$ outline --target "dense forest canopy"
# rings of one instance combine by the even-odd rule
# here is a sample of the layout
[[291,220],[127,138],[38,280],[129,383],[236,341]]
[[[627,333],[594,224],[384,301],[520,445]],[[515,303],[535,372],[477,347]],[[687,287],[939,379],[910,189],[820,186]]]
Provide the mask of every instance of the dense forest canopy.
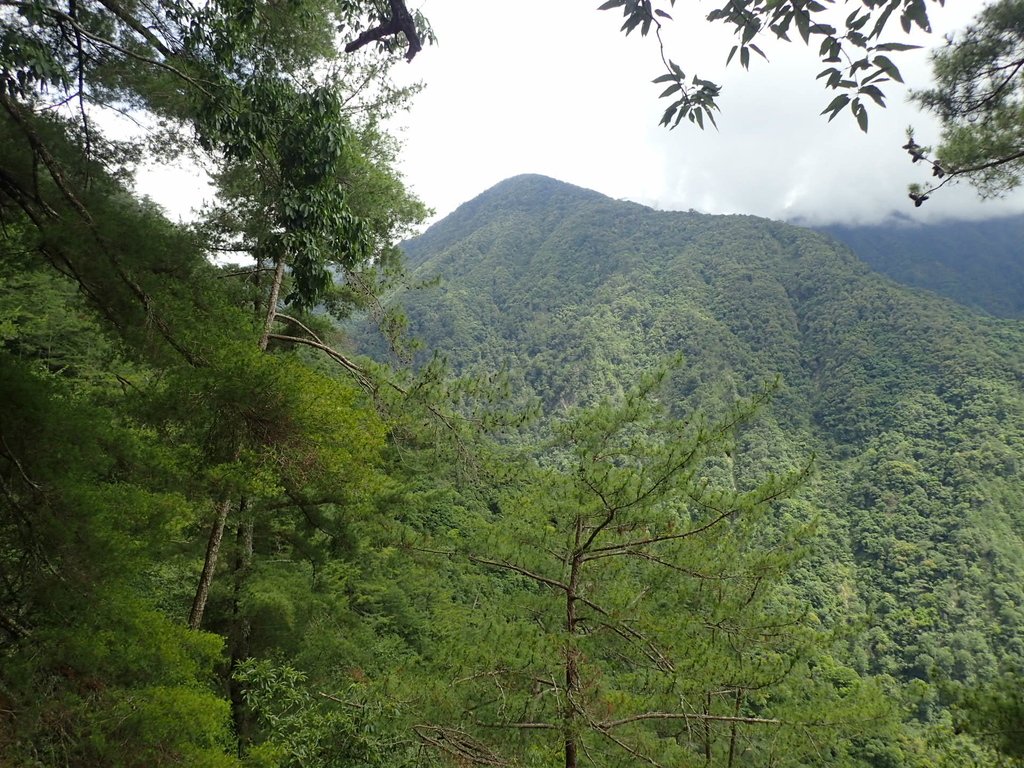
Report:
[[[930,744],[952,764],[985,764],[996,760],[950,732],[965,727],[960,706],[977,684],[1019,671],[1020,552],[1021,538],[1016,452],[1020,449],[1020,324],[988,319],[928,293],[909,291],[885,280],[838,243],[806,230],[761,219],[652,211],[541,177],[523,176],[498,184],[405,246],[417,279],[441,278],[439,287],[402,296],[414,332],[460,367],[507,368],[519,378],[515,389],[525,402],[539,396],[551,413],[620,393],[669,351],[682,351],[686,362],[668,378],[669,401],[685,413],[698,405],[707,413],[756,392],[766,379],[781,378],[767,409],[743,431],[726,467],[730,473],[795,471],[814,455],[814,474],[772,520],[779,537],[788,525],[813,523],[819,533],[790,572],[791,586],[827,627],[852,621],[857,627],[837,656],[866,679],[881,682],[914,722],[885,757],[862,758],[866,764],[918,765]],[[913,263],[914,253],[893,251],[894,263]],[[980,237],[959,253],[961,264],[971,255]],[[964,276],[982,268],[969,262]],[[899,228],[887,242],[901,243]]]
[[[393,85],[390,68],[433,41],[429,25],[402,1],[279,2],[6,2],[0,11],[0,650],[0,764],[19,766],[679,765],[684,766],[986,766],[1014,760],[1020,702],[1004,686],[1021,668],[1024,607],[1019,478],[1024,412],[1020,329],[887,283],[827,238],[758,219],[658,213],[539,177],[516,178],[488,191],[404,247],[417,275],[405,280],[398,245],[427,215],[396,170],[398,146],[383,125],[417,90]],[[199,157],[212,169],[217,199],[193,225],[175,224],[131,187],[138,162]],[[817,4],[736,2],[722,8],[724,21],[744,20],[741,62],[758,14],[830,38],[807,18]],[[926,24],[920,0],[894,0],[859,12]],[[133,139],[113,139],[103,131],[112,112],[151,126]],[[648,3],[625,4],[628,32],[636,12],[663,17]],[[864,78],[892,72],[875,54]]]

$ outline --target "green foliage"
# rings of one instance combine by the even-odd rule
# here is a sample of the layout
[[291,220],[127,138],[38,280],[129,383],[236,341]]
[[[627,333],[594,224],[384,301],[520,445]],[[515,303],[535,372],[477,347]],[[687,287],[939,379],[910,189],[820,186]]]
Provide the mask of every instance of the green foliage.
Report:
[[[396,271],[395,239],[424,215],[423,206],[406,192],[394,169],[395,143],[378,127],[415,89],[390,84],[391,41],[336,63],[338,30],[353,33],[382,15],[377,3],[216,3],[199,6],[171,1],[151,4],[78,1],[67,8],[19,3],[0,22],[0,262],[4,267],[0,308],[0,762],[6,765],[235,765],[262,737],[245,706],[244,683],[230,676],[249,656],[289,655],[320,682],[340,669],[382,670],[404,656],[421,635],[418,614],[394,585],[395,557],[382,555],[378,509],[395,489],[384,473],[386,426],[371,400],[369,375],[357,374],[360,385],[297,349],[323,345],[303,315],[277,317],[283,299],[300,310],[326,299],[337,314],[373,305]],[[133,167],[147,153],[169,162],[198,156],[215,169],[222,203],[193,228],[175,225],[129,190]],[[102,134],[100,112],[126,110],[157,128],[140,139],[115,143]],[[210,265],[208,254],[227,251],[257,259],[256,268],[240,275]],[[298,335],[268,341],[276,319]],[[262,280],[266,263],[282,266],[273,281]],[[359,368],[328,349],[351,373]]]
[[151,434],[82,397],[80,380],[63,381],[64,369],[44,374],[5,352],[0,370],[3,497],[0,503],[0,571],[4,588],[0,601],[4,664],[0,682],[9,735],[0,741],[0,758],[15,765],[150,765],[157,761],[181,765],[232,765],[223,750],[228,741],[227,707],[207,686],[221,649],[221,638],[189,631],[148,608],[142,575],[161,550],[162,540],[195,514],[185,499],[173,489],[174,478]]
[[[814,453],[817,471],[798,500],[787,500],[764,526],[766,541],[816,516],[819,535],[805,560],[796,562],[783,592],[810,611],[823,629],[837,632],[836,663],[878,681],[887,699],[913,722],[891,738],[850,742],[848,759],[898,765],[993,764],[994,754],[971,737],[953,731],[947,681],[973,686],[1020,660],[1021,583],[1019,471],[1024,404],[1019,393],[1022,340],[1017,323],[985,319],[926,294],[909,292],[873,274],[846,250],[809,231],[751,218],[655,212],[534,176],[504,181],[407,246],[419,278],[442,277],[439,289],[403,295],[412,331],[460,366],[520,370],[520,396],[537,395],[556,418],[572,407],[619,396],[664,354],[682,351],[687,362],[667,379],[664,401],[677,418],[699,408],[718,416],[774,373],[782,378],[770,411],[738,432],[731,462],[710,463],[713,478],[791,472]],[[451,524],[465,537],[466,521]]]
[[[915,28],[930,32],[927,0],[862,0],[847,17],[840,28],[832,24],[836,19],[827,3],[765,0],[731,0],[709,11],[707,22],[720,23],[731,28],[737,41],[727,55],[727,64],[737,57],[744,70],[750,67],[751,52],[768,59],[756,41],[765,35],[788,42],[794,29],[806,46],[817,44],[819,58],[827,67],[816,76],[828,89],[841,91],[822,112],[831,120],[848,107],[862,131],[868,128],[867,104],[869,100],[884,108],[885,95],[879,86],[892,81],[903,82],[898,67],[887,54],[914,49],[918,46],[897,42],[881,42],[891,17],[898,15],[903,32],[908,33]],[[721,86],[695,75],[690,80],[677,63],[666,56],[661,36],[662,25],[673,20],[670,13],[649,0],[607,0],[599,10],[621,9],[625,20],[620,30],[628,35],[638,28],[644,37],[654,30],[661,46],[665,73],[654,80],[654,84],[667,84],[660,97],[673,99],[662,116],[661,124],[675,129],[685,118],[703,130],[705,118],[714,126]],[[668,0],[669,8],[675,7],[675,0]]]
[[1024,761],[1024,743],[1021,738],[1024,728],[1024,699],[1021,694],[1020,674],[1004,674],[988,683],[968,691],[961,704],[962,727],[969,732],[977,734],[982,741],[993,745],[1006,760],[1006,765],[1021,765]]
[[[460,761],[507,756],[527,765],[563,764],[575,766],[577,757],[613,766],[639,760],[667,764],[815,764],[820,742],[829,741],[832,760],[857,752],[851,736],[863,736],[863,726],[844,732],[846,721],[868,718],[880,734],[890,713],[871,685],[818,649],[827,643],[782,584],[811,527],[806,518],[781,535],[768,522],[802,473],[757,479],[745,477],[731,459],[733,431],[750,415],[751,403],[739,403],[718,423],[670,418],[654,393],[660,377],[650,375],[621,400],[573,413],[558,425],[554,444],[537,462],[512,471],[501,493],[490,501],[491,514],[469,523],[473,528],[435,539],[434,546],[452,545],[455,561],[465,558],[494,574],[481,592],[468,586],[460,590],[454,612],[445,616],[455,654],[446,661],[453,677],[450,720],[417,727],[421,738]],[[823,723],[822,706],[833,715]]]
[[385,766],[425,765],[433,762],[410,739],[409,735],[396,729],[393,722],[396,713],[369,700],[363,686],[352,684],[342,697],[325,692],[313,693],[305,686],[306,676],[293,668],[264,662],[248,661],[236,668],[235,677],[246,685],[246,700],[266,732],[265,740],[243,757],[243,765],[313,768],[342,765]]
[[1024,318],[1024,272],[1019,243],[1024,235],[1024,217],[1011,217],[978,221],[960,221],[922,225],[908,223],[891,223],[863,226],[832,225],[820,228],[851,248],[857,256],[877,271],[903,284],[931,291],[974,309],[1002,318]]
[[937,160],[948,179],[965,179],[985,197],[1002,195],[1020,185],[1024,139],[1024,123],[1021,119],[1024,92],[1019,74],[1024,62],[1024,4],[1017,0],[998,0],[982,10],[974,22],[933,54],[934,88],[913,94],[916,101],[939,118],[942,126],[942,139],[937,151]]

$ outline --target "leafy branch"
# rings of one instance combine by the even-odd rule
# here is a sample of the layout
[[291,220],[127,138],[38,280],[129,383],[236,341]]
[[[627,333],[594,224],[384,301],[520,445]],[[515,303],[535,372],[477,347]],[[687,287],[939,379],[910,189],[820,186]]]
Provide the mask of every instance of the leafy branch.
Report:
[[[831,119],[848,108],[862,130],[868,129],[867,100],[884,108],[886,96],[879,85],[892,81],[903,82],[898,67],[887,54],[912,50],[919,46],[898,42],[880,42],[891,16],[898,12],[903,33],[908,33],[914,28],[930,31],[926,0],[866,0],[845,19],[841,29],[824,20],[829,4],[815,0],[729,0],[706,15],[707,21],[730,26],[738,41],[728,52],[727,65],[737,58],[744,69],[749,69],[752,52],[767,60],[767,56],[756,41],[766,35],[789,43],[793,27],[806,46],[818,42],[818,56],[828,67],[818,74],[817,79],[824,79],[826,89],[842,91],[821,111]],[[672,21],[670,13],[650,0],[606,0],[598,10],[621,9],[625,20],[620,30],[627,35],[638,29],[643,37],[655,31],[665,72],[652,82],[666,86],[659,97],[673,99],[661,117],[661,125],[674,129],[685,119],[703,129],[707,119],[713,126],[722,88],[716,83],[695,75],[688,79],[682,68],[666,54],[662,33],[663,22]],[[676,6],[676,0],[668,0],[669,7]]]

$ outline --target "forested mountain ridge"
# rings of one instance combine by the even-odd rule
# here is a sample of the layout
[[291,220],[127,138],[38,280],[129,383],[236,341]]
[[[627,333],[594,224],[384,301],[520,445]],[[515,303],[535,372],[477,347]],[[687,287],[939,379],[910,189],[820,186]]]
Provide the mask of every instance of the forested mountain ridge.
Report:
[[501,182],[404,246],[417,280],[440,276],[440,285],[402,295],[413,333],[459,367],[507,368],[520,379],[519,393],[539,396],[550,414],[625,388],[667,355],[682,351],[685,361],[670,383],[670,397],[682,412],[697,406],[712,410],[778,375],[782,383],[766,412],[743,436],[734,461],[760,471],[786,471],[816,453],[817,474],[798,498],[820,516],[820,537],[795,578],[805,597],[827,623],[862,617],[868,627],[849,649],[860,671],[903,681],[918,680],[913,711],[926,722],[943,722],[946,683],[971,684],[1019,666],[1024,658],[1024,503],[1019,476],[1024,458],[1024,331],[1018,323],[978,316],[956,303],[895,285],[821,233],[753,217],[660,212],[608,198],[542,177],[524,176]]
[[878,271],[905,285],[926,289],[997,317],[1024,318],[1024,216],[1018,215],[978,221],[954,221],[923,225],[912,221],[896,221],[867,226],[843,225],[836,224],[817,228],[846,244],[864,261]]
[[[483,355],[492,362],[513,352],[526,365],[528,378],[542,375],[531,355],[542,347],[552,352],[574,322],[582,322],[589,312],[565,314],[567,307],[607,307],[606,322],[593,326],[594,336],[581,337],[599,356],[617,364],[644,367],[667,350],[685,352],[693,365],[710,357],[751,381],[782,374],[788,389],[800,384],[815,404],[813,411],[821,421],[845,420],[843,442],[873,430],[869,411],[851,415],[850,400],[829,391],[852,378],[834,374],[870,371],[871,386],[881,397],[871,405],[874,411],[914,385],[934,384],[950,374],[951,357],[979,372],[989,366],[1011,370],[1018,356],[977,343],[979,339],[1015,333],[1016,325],[978,317],[952,303],[908,292],[877,276],[849,251],[810,231],[754,217],[661,212],[608,198],[545,178],[528,176],[507,180],[463,206],[424,235],[405,244],[407,256],[418,277],[441,276],[441,287],[404,296],[417,335],[461,365]],[[591,383],[602,375],[600,365],[578,373]],[[626,350],[614,344],[630,334],[641,342]],[[561,393],[545,389],[542,396],[554,404]],[[564,373],[551,373],[556,383],[565,388]],[[576,394],[587,398],[594,389],[585,385]],[[850,330],[866,337],[854,343],[848,338]],[[546,335],[547,344],[539,345],[534,331]],[[532,345],[525,353],[518,342],[524,338]],[[907,381],[915,373],[932,381]],[[467,344],[466,334],[485,345]],[[648,296],[654,306],[637,303]]]
[[[1014,688],[992,687],[1019,666],[1019,330],[896,291],[825,241],[760,219],[660,216],[537,176],[510,180],[429,233],[453,278],[422,314],[439,324],[465,377],[432,359],[417,367],[348,354],[342,323],[369,313],[399,350],[402,316],[383,301],[403,275],[399,243],[428,213],[398,172],[399,143],[385,129],[420,88],[392,70],[435,40],[428,21],[403,0],[331,3],[11,3],[0,20],[0,709],[0,767],[435,768],[633,768],[940,768],[994,765],[1015,755]],[[192,223],[173,222],[132,183],[149,166],[188,162],[207,169],[214,194]],[[865,1],[848,32],[903,7],[902,22],[926,26],[919,0]],[[797,0],[785,0],[757,16],[811,19]],[[657,23],[650,2],[623,29]],[[883,56],[867,79],[896,72]],[[714,99],[705,81],[696,122]],[[849,103],[864,128],[863,104]]]

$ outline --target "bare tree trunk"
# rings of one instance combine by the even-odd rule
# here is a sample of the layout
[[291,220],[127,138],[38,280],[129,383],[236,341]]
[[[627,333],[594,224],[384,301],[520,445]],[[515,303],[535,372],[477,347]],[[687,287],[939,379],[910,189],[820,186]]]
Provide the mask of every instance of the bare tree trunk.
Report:
[[[712,763],[712,725],[710,719],[706,719],[704,723],[704,737],[705,765],[710,767]],[[704,710],[704,715],[710,715],[711,711],[711,693],[707,692]]]
[[[188,625],[191,629],[198,629],[201,624],[219,554],[220,546],[231,504],[230,497],[218,503],[216,518],[209,537],[204,564],[189,616]],[[266,317],[263,331],[259,343],[260,351],[266,351],[269,342],[269,338],[277,312],[277,305],[283,280],[285,266],[283,258],[277,258],[275,271],[268,301]]]
[[264,329],[259,344],[260,351],[266,351],[269,341],[269,339],[277,313],[277,306],[279,299],[280,290],[283,280],[285,265],[283,258],[278,257],[275,267],[275,271],[268,301],[267,310],[265,318]]
[[226,522],[231,506],[230,498],[226,498],[217,505],[215,519],[210,534],[202,571],[188,619],[188,625],[190,629],[196,630],[200,628],[218,558],[221,543]]

